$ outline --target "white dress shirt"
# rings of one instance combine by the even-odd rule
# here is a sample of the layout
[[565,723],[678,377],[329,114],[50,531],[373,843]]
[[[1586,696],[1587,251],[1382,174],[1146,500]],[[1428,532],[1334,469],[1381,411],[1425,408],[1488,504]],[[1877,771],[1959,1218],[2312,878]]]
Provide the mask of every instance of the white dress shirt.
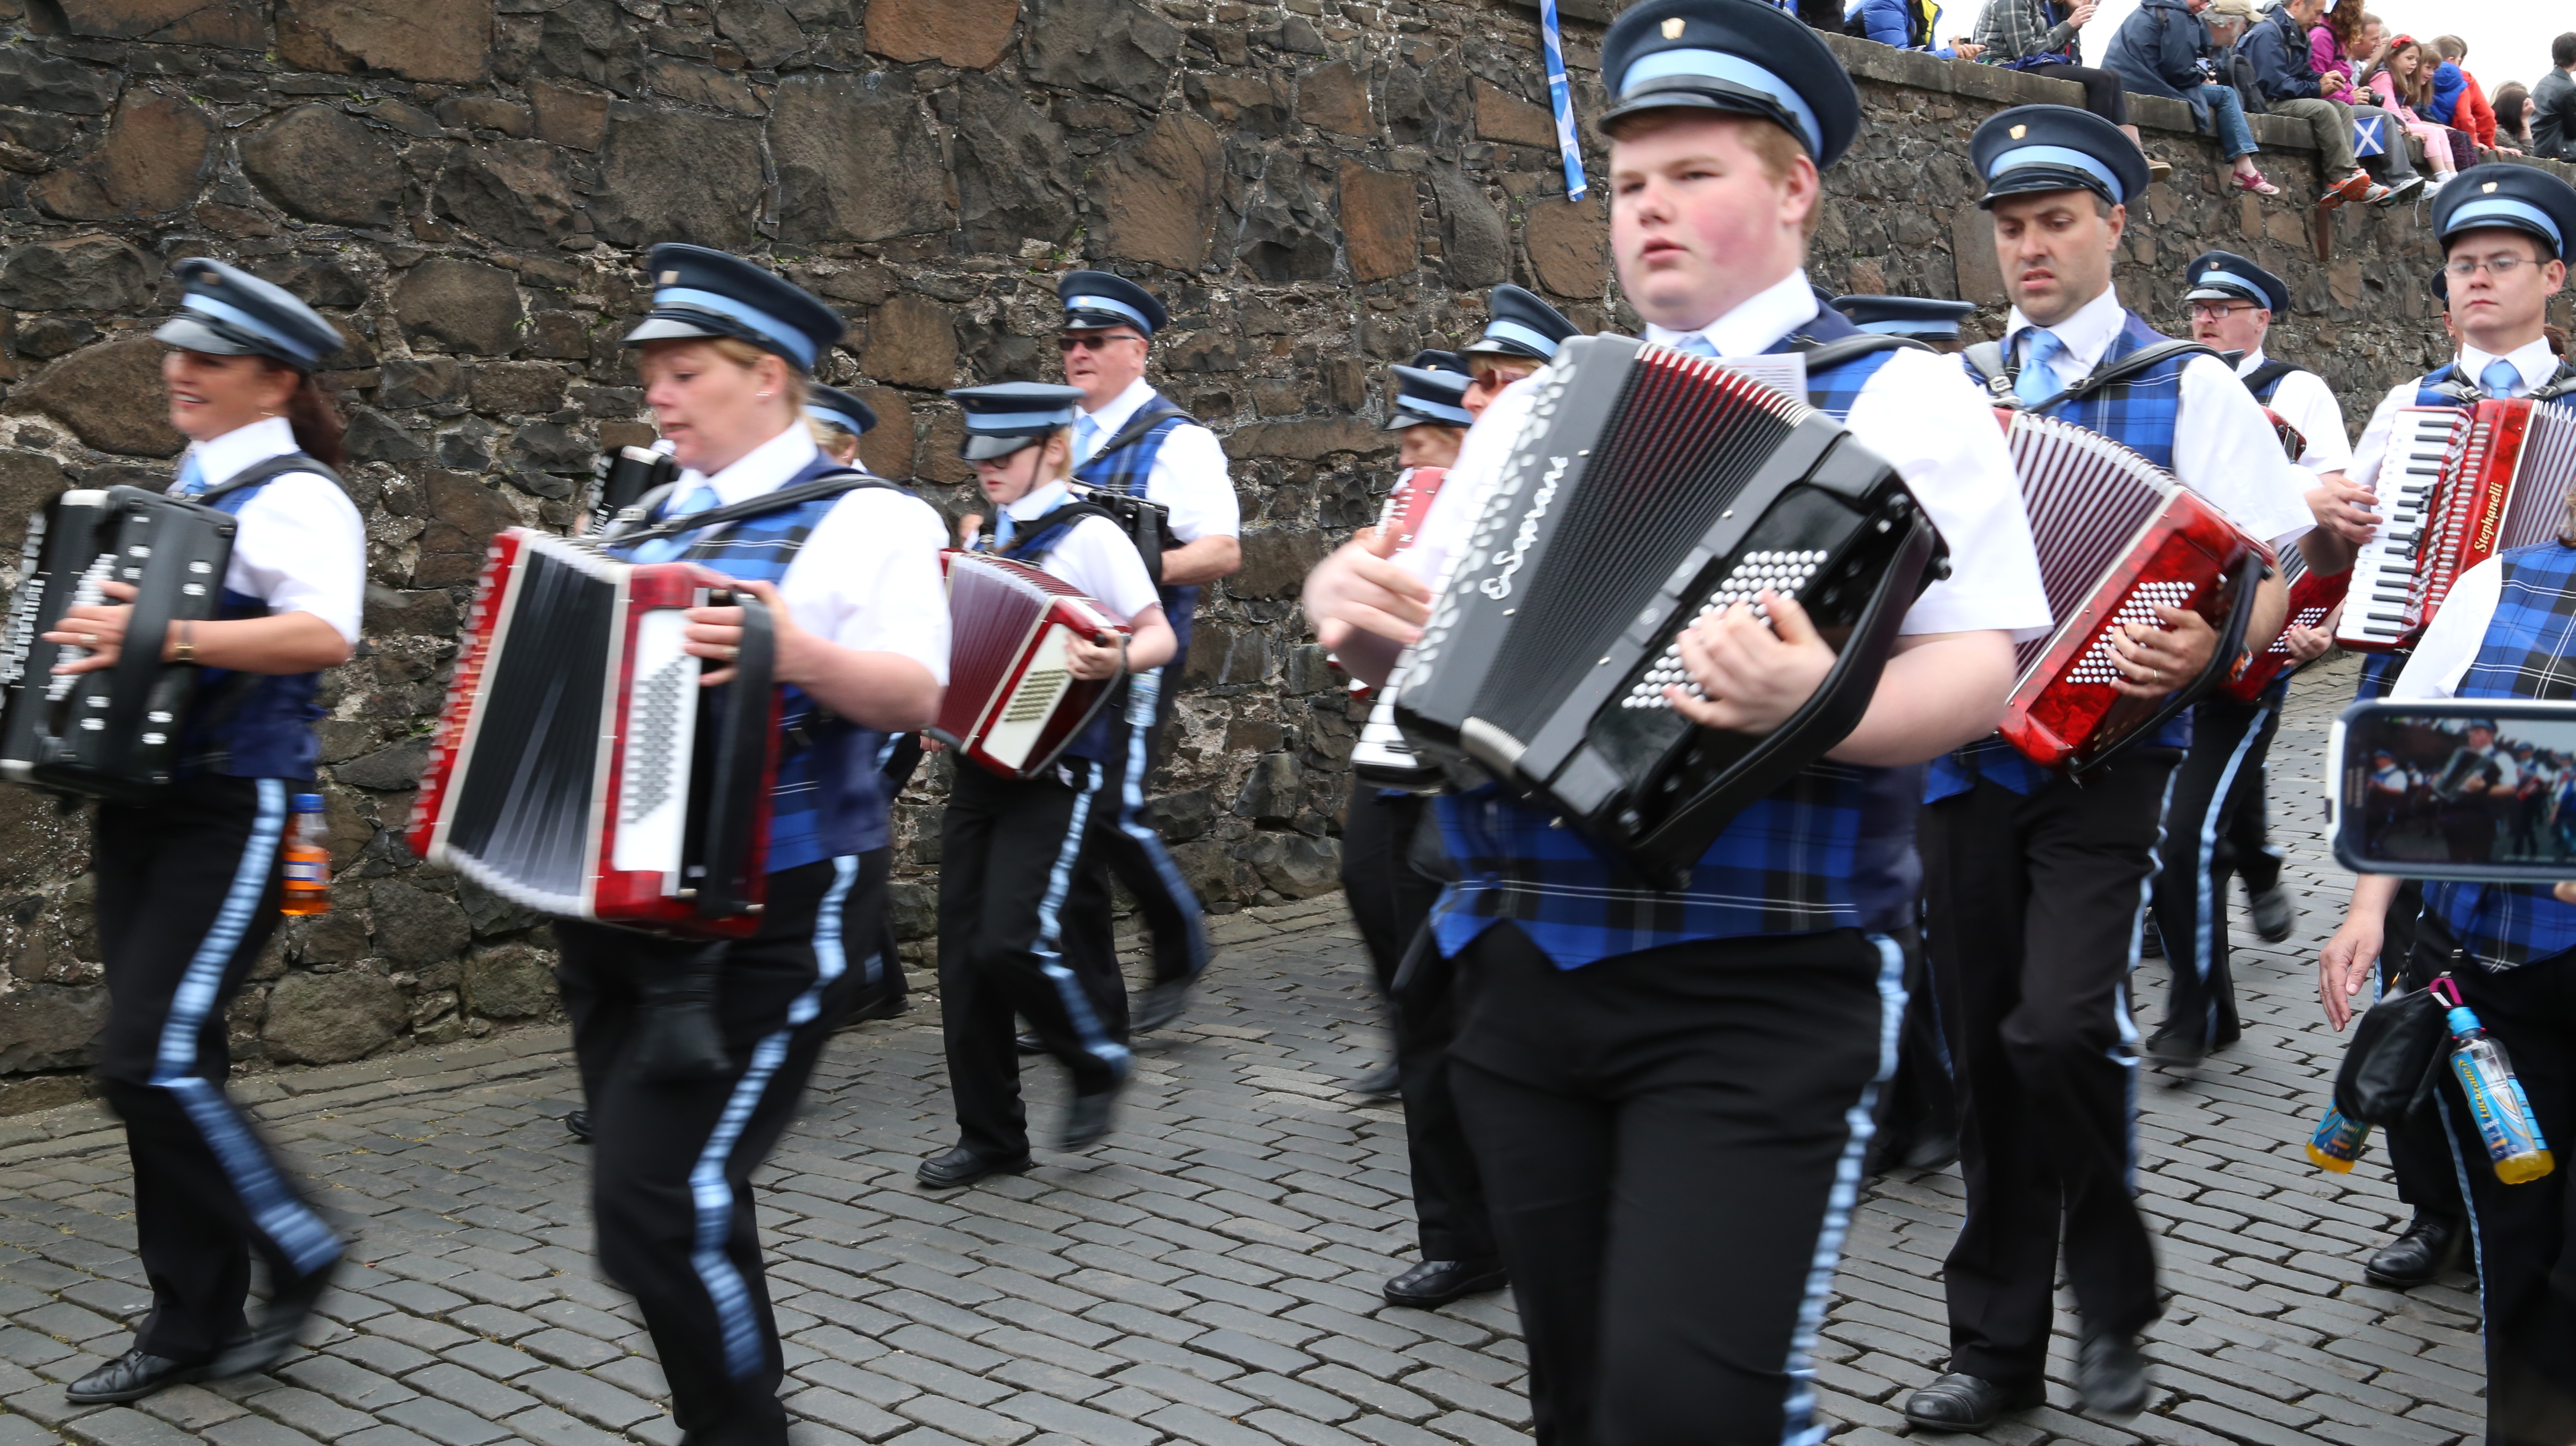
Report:
[[[366,575],[366,542],[363,522],[348,495],[329,479],[308,471],[284,473],[257,487],[240,506],[225,588],[264,601],[273,615],[301,611],[322,618],[354,646],[361,633]],[[256,421],[189,449],[209,489],[260,463],[298,451],[291,424],[280,416]]]
[[[2298,464],[2315,476],[2347,470],[2351,462],[2352,450],[2338,402],[2323,378],[2303,368],[2286,374],[2279,382],[2268,406],[2302,434],[2307,446]],[[2243,357],[2236,370],[2241,379],[2269,360],[2259,346]]]
[[[2171,471],[2180,482],[2228,514],[2240,528],[2280,549],[2315,527],[2305,497],[2311,476],[2284,457],[2279,440],[2260,406],[2225,362],[2206,355],[2189,358],[2181,372]],[[2115,287],[2108,287],[2065,320],[2047,328],[2066,348],[2055,364],[2060,386],[2071,385],[2092,374],[2127,322]],[[2028,333],[2039,328],[2016,306],[2008,318],[2008,346],[2026,349]]]
[[[1197,423],[1182,423],[1165,434],[1145,483],[1145,497],[1167,508],[1173,535],[1185,545],[1206,536],[1237,536],[1240,531],[1240,509],[1221,444],[1213,432]],[[1156,392],[1141,376],[1107,405],[1087,415],[1096,427],[1087,444],[1077,443],[1075,467],[1086,464]]]
[[[1952,564],[1951,578],[1932,583],[1912,605],[1900,630],[1912,634],[2007,629],[2019,640],[2045,635],[2052,624],[2018,483],[1991,409],[1953,359],[1928,352],[1893,352],[1859,391],[1847,423],[1856,440],[1893,464],[1942,532]],[[1543,371],[1506,389],[1472,427],[1412,547],[1396,557],[1398,563],[1436,586],[1466,542],[1529,411]],[[1758,354],[1816,315],[1817,303],[1801,270],[1743,303],[1703,331],[1722,357]],[[1669,345],[1681,334],[1650,326],[1647,339]]]
[[[2373,486],[2383,462],[2395,412],[2413,406],[2420,378],[2402,381],[2382,397],[2355,447],[2348,480],[2366,487]],[[2560,363],[2544,336],[2502,357],[2513,364],[2522,382],[2511,395],[2524,396],[2555,375]],[[2483,370],[2498,358],[2496,354],[2485,352],[2464,343],[2458,353],[2453,375],[2472,388],[2480,387]]]
[[[948,540],[937,511],[906,492],[868,486],[842,495],[814,528],[780,580],[779,591],[798,627],[854,651],[896,653],[922,663],[943,686],[948,678],[950,626],[945,587],[938,556]],[[782,487],[819,457],[810,429],[800,415],[790,427],[710,478],[690,469],[682,470],[670,494],[676,507],[702,485],[712,486],[720,506],[745,501]]]
[[[1159,594],[1132,539],[1116,523],[1097,515],[1087,515],[1079,519],[1036,565],[1080,591],[1123,620],[1131,620],[1144,609],[1161,605]],[[1003,509],[1021,529],[1072,499],[1068,486],[1059,480],[1034,491]]]

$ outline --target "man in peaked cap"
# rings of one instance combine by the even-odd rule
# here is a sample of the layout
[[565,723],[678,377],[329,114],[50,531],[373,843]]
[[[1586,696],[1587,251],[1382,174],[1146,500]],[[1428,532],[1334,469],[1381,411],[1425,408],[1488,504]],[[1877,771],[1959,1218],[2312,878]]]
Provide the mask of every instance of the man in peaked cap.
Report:
[[[1795,1441],[1809,1428],[1814,1393],[1800,1327],[1824,1307],[1867,1135],[1851,1113],[1894,1065],[1881,1054],[1902,997],[1902,953],[1885,932],[1912,917],[1912,894],[1888,863],[1910,826],[1921,761],[1992,727],[2011,688],[2013,635],[2045,630],[2049,614],[2009,458],[1983,402],[1948,360],[1862,333],[1815,298],[1803,266],[1827,168],[1853,141],[1859,98],[1828,47],[1792,15],[1754,0],[1647,0],[1624,11],[1604,37],[1614,252],[1621,282],[1656,345],[1703,357],[1797,353],[1810,400],[1896,468],[1938,523],[1957,566],[1918,597],[1836,782],[1788,784],[1722,834],[1679,890],[1654,890],[1543,809],[1488,791],[1434,801],[1458,878],[1433,909],[1429,940],[1477,990],[1450,1050],[1450,1075],[1530,1343],[1535,1431],[1540,1443]],[[1385,559],[1354,543],[1309,576],[1305,610],[1357,677],[1378,681],[1426,616],[1430,585],[1460,554],[1540,390],[1534,379],[1513,384],[1478,418],[1413,547]],[[1696,725],[1764,733],[1814,691],[1815,641],[1793,603],[1770,603],[1776,635],[1740,608],[1684,634],[1684,661],[1720,708],[1676,705]]]
[[1517,286],[1505,282],[1494,287],[1489,295],[1489,320],[1481,334],[1462,349],[1462,356],[1474,379],[1464,400],[1471,411],[1480,413],[1506,386],[1551,361],[1562,343],[1579,332],[1573,323],[1540,297]]
[[[2129,1190],[2135,1061],[2119,992],[2137,950],[2137,904],[2154,869],[2167,782],[2191,736],[2187,714],[2129,747],[2077,787],[1991,736],[1933,763],[1921,833],[1933,968],[1966,1108],[1962,1139],[1968,1215],[1945,1272],[1953,1349],[1948,1372],[1904,1402],[1909,1421],[1933,1429],[1980,1430],[2001,1413],[2042,1403],[2060,1240],[2082,1319],[2076,1384],[2089,1410],[2113,1416],[2141,1409],[2147,1392],[2138,1335],[2159,1313],[2152,1245]],[[2131,202],[2150,180],[2138,149],[2108,120],[2067,106],[2017,106],[1988,118],[1970,141],[2011,309],[2004,340],[1970,346],[1960,359],[1997,405],[2032,409],[2109,436],[2166,468],[2254,536],[2288,547],[2312,528],[2303,479],[2233,370],[2195,344],[2162,337],[2120,304],[2110,273]],[[2161,628],[2132,627],[2117,641],[2121,692],[2160,699],[2198,676],[2217,648],[2216,632],[2189,610],[2160,607]],[[2263,582],[2245,642],[2268,646],[2287,608],[2278,577]],[[2191,931],[2166,918],[2167,938]]]
[[[1094,846],[1137,901],[1152,939],[1153,981],[1134,1008],[1133,1031],[1150,1032],[1176,1021],[1207,958],[1201,906],[1147,813],[1145,791],[1171,721],[1180,672],[1186,663],[1200,589],[1240,568],[1239,508],[1224,455],[1215,435],[1158,392],[1144,377],[1151,341],[1168,320],[1163,304],[1142,286],[1105,271],[1067,272],[1057,286],[1064,313],[1060,341],[1066,382],[1085,392],[1074,444],[1075,478],[1086,487],[1139,495],[1166,508],[1173,546],[1161,558],[1163,608],[1179,642],[1172,664],[1137,677],[1129,686],[1113,805],[1093,813]],[[1111,900],[1106,887],[1079,880],[1069,906],[1067,957],[1074,967],[1106,982],[1122,980],[1112,943]],[[1132,1026],[1120,982],[1115,1027],[1123,1040]]]

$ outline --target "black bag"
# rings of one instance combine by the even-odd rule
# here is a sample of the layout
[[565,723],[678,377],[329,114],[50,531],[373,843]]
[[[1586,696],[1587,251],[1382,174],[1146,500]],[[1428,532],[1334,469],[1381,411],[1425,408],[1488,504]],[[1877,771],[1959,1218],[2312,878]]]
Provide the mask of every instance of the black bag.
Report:
[[2448,1044],[2447,1005],[2430,987],[2387,996],[2362,1014],[2339,1070],[2333,1093],[2335,1107],[2348,1119],[2375,1126],[2393,1126],[2405,1120],[2430,1094]]

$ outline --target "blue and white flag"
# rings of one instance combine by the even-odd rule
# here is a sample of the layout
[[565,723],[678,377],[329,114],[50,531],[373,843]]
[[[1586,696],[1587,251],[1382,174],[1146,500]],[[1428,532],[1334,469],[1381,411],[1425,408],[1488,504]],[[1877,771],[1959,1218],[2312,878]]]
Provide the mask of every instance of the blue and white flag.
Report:
[[1581,200],[1587,191],[1565,63],[1563,57],[1557,0],[1541,0],[1540,9],[1544,58],[1556,131],[1563,163],[1569,200]]
[[2383,116],[2357,116],[2353,116],[2353,149],[2357,157],[2377,156],[2386,153],[2384,131],[2387,118]]

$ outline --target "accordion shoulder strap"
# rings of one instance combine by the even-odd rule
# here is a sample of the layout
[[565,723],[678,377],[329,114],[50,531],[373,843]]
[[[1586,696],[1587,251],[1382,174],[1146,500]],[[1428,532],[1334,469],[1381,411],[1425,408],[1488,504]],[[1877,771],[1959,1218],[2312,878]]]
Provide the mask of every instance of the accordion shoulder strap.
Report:
[[2011,397],[2011,380],[2001,341],[1985,341],[1970,345],[1960,354],[1996,398]]
[[[2066,401],[2079,399],[2181,356],[2204,355],[2219,359],[2220,353],[2205,344],[2185,339],[2170,338],[2143,347],[2096,369],[2091,375],[2027,409],[2040,412]],[[2012,388],[2014,377],[2000,341],[1974,344],[1962,353],[1999,405],[2020,407]]]
[[1932,349],[1916,339],[1896,335],[1863,332],[1822,341],[1800,341],[1792,344],[1791,350],[1802,357],[1810,374],[1883,351]]
[[2530,399],[2545,402],[2554,401],[2576,393],[2576,363],[2562,363],[2557,372],[2530,393]]
[[2260,399],[2265,399],[2266,389],[2272,387],[2300,368],[2291,363],[2277,359],[2269,359],[2249,373],[2245,373],[2241,378],[2247,389]]
[[262,461],[192,496],[178,499],[209,506],[220,498],[264,483],[282,475],[299,472],[314,473],[345,489],[345,482],[338,473],[312,456],[299,452],[291,452]]
[[799,506],[807,502],[868,488],[879,488],[910,496],[909,491],[893,482],[851,469],[840,469],[742,501],[667,520],[615,536],[614,545],[624,547],[694,531],[725,525]]
[[1091,460],[1096,461],[1141,440],[1158,427],[1196,424],[1194,418],[1185,410],[1158,394],[1139,408],[1126,425],[1100,445],[1094,452]]

